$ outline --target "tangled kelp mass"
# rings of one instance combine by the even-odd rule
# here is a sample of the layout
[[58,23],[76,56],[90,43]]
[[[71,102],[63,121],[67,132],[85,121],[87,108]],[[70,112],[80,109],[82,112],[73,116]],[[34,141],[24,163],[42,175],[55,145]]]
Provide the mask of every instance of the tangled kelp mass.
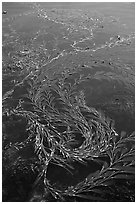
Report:
[[3,85],[3,140],[3,201],[28,201],[32,202],[59,201],[99,201],[133,202],[135,198],[134,194],[134,135],[134,111],[135,99],[134,59],[135,45],[134,28],[134,4],[130,3],[45,3],[8,3],[3,3],[3,37],[2,41]]

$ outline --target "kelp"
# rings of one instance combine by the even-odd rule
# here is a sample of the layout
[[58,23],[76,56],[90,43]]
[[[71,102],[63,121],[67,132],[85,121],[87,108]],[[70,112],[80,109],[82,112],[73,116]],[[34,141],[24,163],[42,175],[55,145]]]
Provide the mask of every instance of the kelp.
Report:
[[[50,201],[119,201],[134,201],[135,148],[134,145],[135,135],[132,126],[128,132],[125,132],[131,125],[118,128],[121,117],[128,117],[126,121],[134,121],[134,94],[135,90],[134,71],[134,67],[130,63],[133,58],[129,59],[134,51],[134,34],[130,34],[126,36],[122,35],[122,25],[119,31],[119,35],[115,36],[118,20],[112,16],[105,17],[97,12],[92,12],[91,10],[63,9],[44,9],[44,5],[36,4],[32,6],[33,10],[33,14],[22,16],[13,16],[13,24],[9,18],[5,21],[5,26],[9,25],[10,30],[13,31],[14,24],[19,24],[18,17],[23,21],[24,32],[13,32],[13,37],[8,39],[4,37],[3,48],[4,53],[3,66],[3,139],[2,144],[3,152],[3,201],[39,201],[43,202]],[[23,19],[28,19],[33,25],[33,20],[39,24],[33,31]],[[61,181],[67,176],[66,185]],[[27,26],[31,31],[29,35]],[[19,31],[20,27],[14,30]],[[126,60],[124,56],[128,56]],[[82,46],[79,50],[79,45]],[[123,112],[127,114],[122,115]]]
[[[101,111],[86,105],[86,98],[83,90],[78,90],[78,85],[88,80],[103,78],[102,72],[94,75],[78,75],[74,80],[70,74],[71,81],[64,77],[52,81],[48,80],[41,84],[40,81],[39,76],[28,81],[28,93],[22,96],[22,102],[13,110],[11,114],[26,118],[28,124],[27,126],[28,138],[26,141],[33,141],[34,145],[34,151],[39,161],[40,169],[36,179],[33,185],[33,189],[37,188],[38,185],[42,183],[46,193],[40,200],[48,200],[49,195],[57,201],[64,201],[70,198],[75,198],[76,200],[79,198],[89,201],[110,201],[109,195],[110,196],[118,201],[121,201],[121,195],[119,195],[115,198],[118,188],[117,181],[121,180],[123,184],[128,181],[134,181],[134,133],[128,135],[122,132],[120,136],[116,131],[114,125],[114,121],[108,117]],[[59,166],[72,175],[75,168],[73,164],[76,162],[86,166],[89,161],[95,162],[101,165],[101,168],[90,174],[83,180],[73,186],[63,187],[59,189],[53,184],[50,181],[47,175],[49,165],[52,164]],[[128,200],[131,200],[127,187],[126,192],[127,190]],[[112,79],[112,75],[108,74],[104,77],[108,77]],[[30,107],[29,110],[25,109],[26,105]],[[16,144],[16,150],[20,145],[21,144]],[[104,161],[104,157],[107,159]]]

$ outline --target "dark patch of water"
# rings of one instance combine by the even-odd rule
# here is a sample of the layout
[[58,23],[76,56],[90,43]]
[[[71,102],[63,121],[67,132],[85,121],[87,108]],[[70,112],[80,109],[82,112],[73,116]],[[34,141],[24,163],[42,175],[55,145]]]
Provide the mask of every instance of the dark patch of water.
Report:
[[58,189],[64,188],[64,189],[68,187],[68,186],[72,186],[77,184],[78,183],[82,181],[91,173],[93,173],[100,169],[101,169],[101,165],[95,162],[89,161],[88,161],[86,165],[81,164],[77,162],[73,162],[73,164],[74,170],[69,170],[73,173],[67,172],[64,168],[57,166],[56,167],[53,165],[49,165],[48,169],[48,173],[47,177],[50,179],[51,183],[54,183]]

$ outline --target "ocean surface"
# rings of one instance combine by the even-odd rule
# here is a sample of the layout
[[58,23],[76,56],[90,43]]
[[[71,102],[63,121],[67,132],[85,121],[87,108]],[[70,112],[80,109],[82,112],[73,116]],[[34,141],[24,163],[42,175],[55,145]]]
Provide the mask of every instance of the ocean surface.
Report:
[[[130,135],[135,129],[135,28],[135,3],[124,3],[78,2],[31,2],[2,2],[2,85],[3,107],[3,117],[2,121],[3,133],[3,201],[12,202],[38,201],[56,201],[48,193],[46,198],[41,197],[43,190],[38,189],[34,191],[33,186],[41,168],[37,161],[38,159],[34,150],[35,140],[28,142],[28,122],[25,117],[16,114],[21,103],[24,111],[32,111],[31,104],[23,103],[24,95],[28,93],[29,81],[33,80],[37,86],[36,91],[37,97],[42,87],[45,91],[48,84],[63,80],[64,77],[67,83],[73,84],[80,76],[85,77],[89,76],[89,80],[84,80],[79,83],[76,89],[76,97],[80,93],[84,94],[86,105],[97,110],[102,112],[109,118],[114,121],[115,130],[119,136],[123,132]],[[101,169],[101,164],[93,161],[88,161],[86,166],[74,160],[73,164],[74,170],[73,175],[63,169],[64,168],[49,163],[47,175],[50,182],[57,187],[61,188],[65,188],[73,186],[85,179],[89,174]],[[113,196],[112,201],[134,201],[134,182],[131,183],[131,191],[125,196],[119,195]],[[80,136],[74,144],[69,144],[72,149],[79,146],[84,142]],[[74,201],[91,201],[86,198],[81,197]],[[60,103],[56,102],[56,106],[59,111],[62,111]],[[67,196],[65,201],[72,201]],[[56,98],[56,93],[52,94]],[[99,198],[95,201],[100,201]]]

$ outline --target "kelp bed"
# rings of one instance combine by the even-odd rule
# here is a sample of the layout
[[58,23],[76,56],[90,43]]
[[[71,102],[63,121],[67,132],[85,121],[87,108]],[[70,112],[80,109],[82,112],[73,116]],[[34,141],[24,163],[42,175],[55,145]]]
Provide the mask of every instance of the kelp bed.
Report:
[[[104,17],[96,13],[81,11],[53,9],[43,10],[43,6],[39,4],[28,4],[30,7],[30,12],[22,14],[16,22],[16,16],[8,20],[3,19],[5,25],[8,21],[13,36],[7,40],[3,40],[3,141],[3,201],[39,201],[43,202],[48,201],[88,201],[92,202],[97,201],[117,201],[130,202],[134,201],[134,170],[135,165],[134,156],[134,72],[134,61],[130,62],[131,58],[123,60],[123,56],[134,52],[134,34],[123,34],[120,39],[111,33],[107,34],[110,21],[113,18]],[[81,24],[81,15],[88,15],[92,20],[90,29],[84,30],[83,25],[89,27],[89,22]],[[110,40],[102,48],[103,38]],[[99,31],[99,38],[97,30],[105,27],[107,31]],[[22,9],[26,9],[26,3],[20,4],[18,6],[22,5]],[[89,33],[92,27],[93,34],[90,40]],[[122,30],[117,21],[116,28]],[[91,43],[81,43],[88,39]],[[20,22],[23,23],[24,28],[19,26]],[[68,26],[71,31],[67,34]],[[72,16],[71,21],[68,16]],[[95,40],[95,45],[91,40]],[[33,19],[35,23],[33,27]],[[110,35],[114,37],[110,39]]]

